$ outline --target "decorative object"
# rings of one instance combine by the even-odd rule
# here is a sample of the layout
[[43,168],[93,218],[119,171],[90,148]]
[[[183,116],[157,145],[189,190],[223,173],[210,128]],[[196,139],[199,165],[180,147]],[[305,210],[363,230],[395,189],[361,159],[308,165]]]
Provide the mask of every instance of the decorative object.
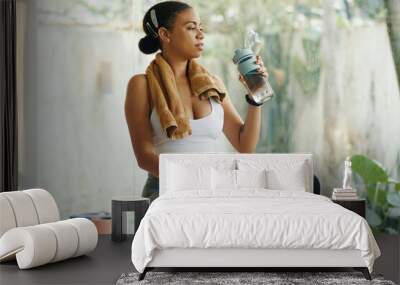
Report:
[[343,186],[343,190],[350,190],[352,189],[352,185],[351,176],[352,175],[351,162],[350,157],[347,157],[345,162],[344,163],[345,167],[344,171]]
[[86,218],[92,221],[96,227],[98,232],[98,234],[111,234],[111,214],[108,212],[103,211],[99,212],[94,212],[84,213],[76,215],[71,215],[70,218]]
[[332,195],[332,199],[335,200],[357,200],[358,198],[356,189],[353,189],[352,184],[352,175],[351,162],[350,157],[347,157],[344,163],[344,173],[343,177],[342,188],[334,188]]
[[124,212],[131,211],[135,211],[135,233],[139,226],[141,220],[145,214],[148,208],[150,203],[150,199],[141,197],[125,196],[117,196],[112,198],[112,235],[111,237],[113,241],[121,241],[126,239],[126,234],[124,234],[126,227],[126,221],[125,217]]
[[358,195],[357,194],[357,190],[355,189],[350,189],[334,188],[332,195],[332,199],[335,200],[355,200],[359,199]]

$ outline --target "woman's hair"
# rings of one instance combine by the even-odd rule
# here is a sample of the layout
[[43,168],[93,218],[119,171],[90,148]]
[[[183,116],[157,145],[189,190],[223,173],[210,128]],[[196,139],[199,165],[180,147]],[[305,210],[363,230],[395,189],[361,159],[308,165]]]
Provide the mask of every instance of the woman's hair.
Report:
[[146,34],[146,36],[140,39],[139,44],[139,50],[146,54],[150,54],[155,52],[159,49],[161,49],[160,41],[158,35],[158,28],[163,27],[170,30],[175,22],[177,15],[182,11],[193,7],[185,3],[176,1],[166,1],[153,5],[145,14],[143,20],[143,29]]

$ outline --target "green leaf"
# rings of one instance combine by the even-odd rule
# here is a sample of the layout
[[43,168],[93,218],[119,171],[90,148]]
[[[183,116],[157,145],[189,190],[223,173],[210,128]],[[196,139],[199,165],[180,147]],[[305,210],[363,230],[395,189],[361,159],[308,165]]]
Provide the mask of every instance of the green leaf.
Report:
[[380,225],[382,222],[382,220],[378,214],[372,210],[371,210],[368,208],[367,207],[366,216],[367,220],[370,225],[375,227]]
[[383,208],[387,205],[387,196],[388,192],[384,189],[382,189],[378,187],[369,187],[366,189],[367,193],[368,201],[371,203],[380,207]]
[[391,234],[399,234],[400,232],[397,230],[393,228],[388,227],[384,230],[388,233]]
[[374,161],[363,155],[358,154],[351,157],[352,166],[352,170],[362,177],[364,181],[365,185],[373,184],[379,182],[387,183],[389,178],[388,174],[378,162]]
[[391,205],[395,206],[400,207],[400,194],[397,192],[389,192],[387,196],[387,200]]
[[391,209],[390,207],[387,213],[388,216],[394,218],[399,218],[400,216],[400,207],[392,207]]

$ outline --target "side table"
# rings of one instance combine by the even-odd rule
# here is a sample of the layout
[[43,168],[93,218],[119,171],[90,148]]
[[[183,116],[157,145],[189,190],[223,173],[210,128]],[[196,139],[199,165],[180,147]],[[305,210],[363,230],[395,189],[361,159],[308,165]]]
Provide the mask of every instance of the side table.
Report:
[[345,208],[350,210],[365,218],[366,214],[366,201],[365,199],[345,200],[332,199],[333,202],[338,204],[344,207]]
[[126,227],[126,222],[124,212],[133,211],[135,216],[135,233],[138,228],[140,223],[146,212],[148,208],[150,203],[150,199],[141,197],[125,196],[117,196],[112,198],[112,233],[111,237],[112,241],[122,241],[126,239],[126,234],[122,233]]

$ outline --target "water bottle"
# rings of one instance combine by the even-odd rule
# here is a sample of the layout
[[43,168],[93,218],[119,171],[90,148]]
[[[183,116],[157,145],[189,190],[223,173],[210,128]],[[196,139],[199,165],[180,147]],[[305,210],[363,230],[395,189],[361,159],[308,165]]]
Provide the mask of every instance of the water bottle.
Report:
[[262,42],[256,32],[251,29],[247,34],[243,48],[236,49],[234,53],[233,61],[237,66],[238,70],[242,76],[244,80],[246,89],[249,93],[249,97],[258,104],[263,103],[267,101],[272,98],[274,93],[267,78],[260,72],[256,70],[260,67],[256,62],[256,57],[262,45]]

